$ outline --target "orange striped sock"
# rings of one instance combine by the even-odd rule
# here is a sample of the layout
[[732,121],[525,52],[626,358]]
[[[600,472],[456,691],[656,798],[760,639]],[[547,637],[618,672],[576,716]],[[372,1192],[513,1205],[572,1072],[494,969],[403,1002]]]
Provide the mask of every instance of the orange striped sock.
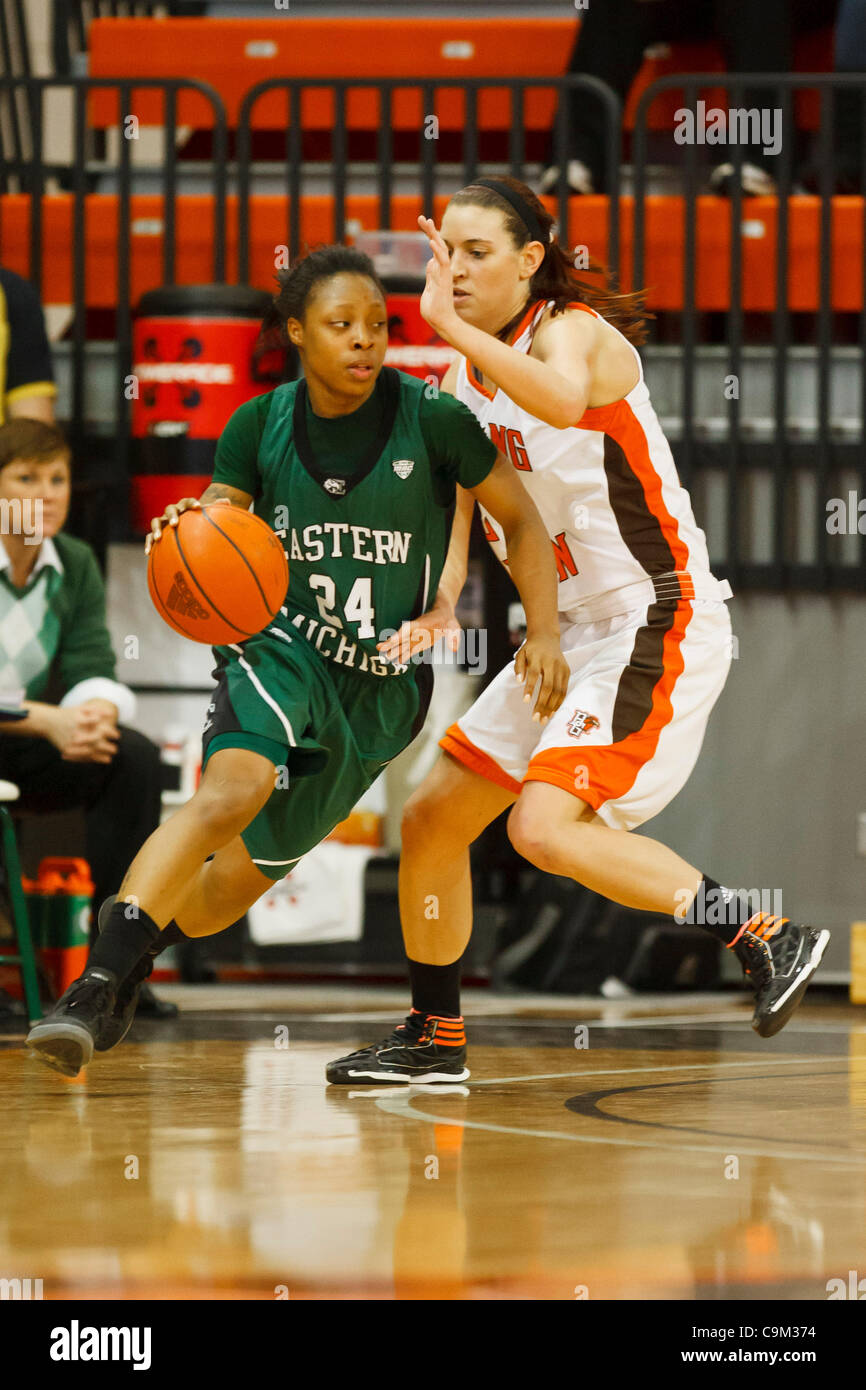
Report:
[[460,1047],[466,1045],[464,1022],[463,1018],[444,1017],[428,1014],[425,1022],[435,1024],[435,1041],[437,1045],[449,1047]]
[[737,943],[744,932],[748,931],[766,941],[775,936],[790,919],[762,912],[757,912],[742,925],[733,940],[728,944],[729,948]]

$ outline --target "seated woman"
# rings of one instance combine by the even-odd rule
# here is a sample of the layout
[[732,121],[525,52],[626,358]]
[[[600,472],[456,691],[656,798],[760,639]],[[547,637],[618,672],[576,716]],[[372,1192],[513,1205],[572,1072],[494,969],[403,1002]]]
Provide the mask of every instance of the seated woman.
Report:
[[[84,807],[86,830],[86,855],[94,879],[96,903],[117,890],[127,864],[160,821],[160,763],[158,747],[129,725],[137,705],[131,689],[115,680],[116,662],[106,624],[104,586],[95,556],[86,542],[62,534],[70,503],[70,449],[60,429],[40,420],[18,418],[0,426],[0,692],[24,691],[25,718],[0,724],[0,777],[19,785],[23,810],[55,812]],[[174,1016],[178,1010],[149,992],[139,999],[139,1012],[156,1017]]]

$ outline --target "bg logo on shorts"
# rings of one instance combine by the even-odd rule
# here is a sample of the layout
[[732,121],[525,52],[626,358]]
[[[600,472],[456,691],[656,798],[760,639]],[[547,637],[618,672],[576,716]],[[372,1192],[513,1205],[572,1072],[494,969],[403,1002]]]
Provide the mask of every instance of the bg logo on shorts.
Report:
[[585,711],[577,710],[570,719],[566,729],[570,736],[578,738],[584,733],[600,727],[599,719]]

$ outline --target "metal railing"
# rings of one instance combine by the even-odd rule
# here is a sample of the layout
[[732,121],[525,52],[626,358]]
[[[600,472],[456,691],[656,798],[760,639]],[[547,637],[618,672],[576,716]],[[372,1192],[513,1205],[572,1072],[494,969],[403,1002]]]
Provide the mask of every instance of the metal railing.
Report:
[[[682,312],[678,361],[682,430],[674,448],[680,473],[688,486],[700,468],[720,470],[725,474],[725,561],[721,568],[735,586],[789,588],[866,587],[866,535],[858,535],[832,550],[825,502],[855,477],[862,496],[866,491],[866,198],[866,74],[716,74],[674,74],[657,80],[640,96],[635,119],[633,284],[645,286],[650,159],[649,112],[658,95],[675,89],[684,93],[684,111],[697,115],[702,90],[725,88],[731,111],[751,110],[756,89],[780,116],[781,146],[771,170],[776,182],[776,242],[773,309],[768,312],[769,342],[760,360],[748,349],[750,334],[744,311],[744,238],[765,231],[758,212],[744,224],[743,166],[749,156],[743,143],[709,145],[692,138],[676,148],[670,132],[670,164],[679,149],[683,215]],[[792,197],[796,191],[794,96],[809,89],[819,92],[820,118],[814,162],[819,203],[818,283],[813,352],[814,424],[807,435],[790,414],[792,376],[805,357],[793,334],[790,295]],[[703,425],[697,387],[702,363],[698,217],[700,196],[708,190],[698,161],[701,148],[734,166],[730,198],[717,200],[719,217],[727,220],[730,235],[729,298],[723,333],[726,355],[717,365],[719,400],[724,398],[727,428],[723,438],[712,441]],[[835,349],[832,295],[834,190],[838,164],[833,115],[842,94],[859,94],[861,283],[857,349],[853,354]],[[770,486],[770,557],[757,561],[745,548],[752,519],[745,515],[746,484],[760,473]],[[831,418],[831,376],[854,369],[860,378],[857,417],[844,422]],[[771,373],[773,408],[764,440],[745,416],[750,387]],[[795,493],[803,473],[810,475],[813,506],[798,514]],[[737,383],[723,397],[723,381]]]
[[[651,207],[661,138],[663,163],[680,169],[682,219],[681,310],[675,342],[650,342],[644,353],[649,383],[684,481],[694,492],[699,521],[707,529],[716,566],[739,588],[866,588],[866,540],[857,523],[840,537],[827,530],[826,503],[856,487],[866,499],[866,313],[861,284],[854,341],[838,344],[833,306],[834,186],[833,90],[866,90],[866,77],[822,75],[780,77],[712,74],[671,76],[652,85],[639,102],[633,150],[633,244],[629,260],[631,284],[643,286],[651,250]],[[67,419],[73,449],[92,436],[85,408],[87,325],[85,233],[87,199],[111,178],[118,197],[116,328],[110,343],[88,345],[110,356],[113,376],[111,434],[116,476],[123,478],[129,465],[130,431],[123,383],[131,365],[131,198],[145,180],[162,191],[162,284],[176,281],[178,201],[194,176],[214,198],[210,272],[215,282],[262,280],[261,248],[254,268],[253,212],[265,176],[278,186],[277,223],[293,258],[304,249],[303,202],[312,191],[332,198],[334,239],[350,236],[349,198],[364,190],[372,199],[376,227],[393,228],[397,198],[411,194],[424,209],[479,174],[508,171],[535,184],[540,154],[537,116],[527,126],[526,102],[539,89],[553,90],[559,97],[547,158],[562,170],[554,196],[563,245],[578,222],[580,201],[569,197],[566,181],[568,91],[599,101],[605,114],[606,163],[613,172],[605,233],[589,251],[616,272],[632,197],[622,187],[620,107],[614,94],[593,79],[572,75],[561,78],[430,80],[273,79],[247,92],[238,118],[236,159],[228,161],[227,116],[215,90],[188,79],[1,78],[0,104],[21,97],[31,152],[0,130],[0,192],[30,194],[30,279],[41,290],[44,246],[43,196],[52,184],[72,198],[72,326],[68,345],[72,385]],[[766,342],[757,341],[744,306],[743,196],[736,178],[731,199],[713,199],[712,216],[730,226],[730,291],[720,335],[710,333],[698,290],[701,261],[698,227],[702,178],[697,145],[676,146],[671,135],[650,137],[648,114],[657,93],[680,88],[693,109],[702,89],[727,85],[735,107],[748,87],[776,88],[788,131],[796,91],[818,88],[824,117],[818,136],[817,279],[813,336],[806,341],[788,299],[791,238],[796,173],[791,142],[783,141],[778,164],[778,253],[774,262],[775,304],[762,317]],[[131,111],[137,89],[163,91],[164,155],[157,170],[132,163],[131,142],[118,136],[114,162],[102,158],[103,129],[88,126],[88,95],[109,89],[118,94],[120,112]],[[424,113],[435,115],[445,93],[461,92],[464,106],[456,158],[447,159],[422,131],[406,132],[402,104],[413,90]],[[178,96],[188,88],[208,103],[214,143],[194,167],[177,157]],[[65,162],[45,158],[43,99],[54,88],[70,92],[70,154]],[[268,165],[254,160],[260,100],[284,92],[286,111],[281,157]],[[490,91],[506,93],[510,119],[496,161],[488,157],[480,111]],[[376,103],[374,158],[361,162],[353,151],[352,100],[358,92]],[[324,158],[321,145],[308,147],[302,119],[305,99],[320,100],[324,92],[334,107]],[[227,201],[237,181],[238,266],[227,260]],[[857,212],[862,281],[866,281],[866,211],[862,200],[846,205]],[[757,429],[753,402],[759,388],[773,402]],[[741,171],[746,151],[734,146],[716,151]],[[861,130],[860,186],[866,188],[866,130]],[[815,403],[804,434],[802,409],[811,383]],[[721,382],[735,378],[743,388],[722,397]],[[844,389],[850,398],[840,420],[837,400]],[[717,389],[722,408],[709,404],[707,391]]]
[[[26,15],[23,0],[0,0],[0,72],[4,72],[11,77],[29,78],[31,71],[30,51]],[[27,145],[26,116],[17,100],[12,100],[4,108],[0,107],[0,137],[10,143],[19,158],[24,158],[30,151]]]
[[[0,139],[0,194],[19,193],[29,196],[29,265],[24,275],[42,295],[44,247],[45,195],[70,196],[72,203],[72,294],[70,335],[71,399],[66,431],[75,455],[92,439],[85,404],[87,323],[86,242],[87,207],[103,180],[117,181],[116,313],[112,342],[114,389],[109,393],[112,409],[108,429],[112,441],[114,477],[127,479],[131,449],[131,425],[125,387],[132,360],[131,211],[135,173],[132,160],[133,139],[125,138],[122,128],[127,114],[134,112],[133,93],[138,90],[162,91],[164,104],[164,156],[161,167],[162,227],[162,284],[176,283],[178,181],[178,94],[193,91],[209,104],[214,149],[208,178],[213,199],[212,246],[212,275],[215,283],[226,279],[226,193],[227,137],[225,111],[217,91],[192,79],[91,79],[80,77],[0,77],[0,110],[24,88],[33,155],[23,159],[17,144],[9,154]],[[93,132],[87,121],[87,100],[98,90],[117,93],[120,114],[116,160],[96,159]],[[45,93],[68,91],[71,101],[70,138],[71,156],[68,160],[44,157]],[[97,507],[94,518],[101,534],[92,538],[99,545],[104,538],[104,515]],[[0,262],[4,262],[3,218],[0,211]]]
[[[510,107],[507,162],[500,167],[519,178],[527,177],[527,147],[526,100],[528,92],[552,91],[557,94],[557,110],[551,142],[551,159],[561,169],[556,191],[559,224],[567,242],[569,205],[566,163],[568,106],[566,94],[579,93],[601,104],[604,113],[606,157],[613,172],[606,248],[592,248],[613,269],[619,264],[619,167],[621,104],[611,89],[597,79],[577,73],[555,78],[475,78],[413,79],[275,78],[258,83],[244,95],[238,118],[237,147],[239,210],[239,274],[242,281],[248,276],[250,265],[249,211],[252,189],[251,156],[255,109],[262,97],[279,90],[286,93],[284,166],[289,254],[293,257],[301,252],[300,223],[306,161],[303,148],[302,104],[305,93],[318,92],[332,95],[334,104],[331,157],[335,241],[345,240],[347,225],[346,204],[351,166],[347,143],[347,104],[352,93],[377,93],[378,107],[375,185],[378,203],[377,228],[392,229],[395,170],[402,161],[404,175],[417,169],[415,185],[424,207],[431,211],[436,194],[470,182],[479,174],[479,99],[482,93],[508,92]],[[443,168],[436,160],[437,138],[426,138],[424,130],[418,130],[418,158],[407,169],[407,161],[395,159],[395,132],[392,117],[395,94],[413,92],[420,95],[425,121],[436,116],[440,98],[444,93],[463,92],[465,102],[461,159]]]

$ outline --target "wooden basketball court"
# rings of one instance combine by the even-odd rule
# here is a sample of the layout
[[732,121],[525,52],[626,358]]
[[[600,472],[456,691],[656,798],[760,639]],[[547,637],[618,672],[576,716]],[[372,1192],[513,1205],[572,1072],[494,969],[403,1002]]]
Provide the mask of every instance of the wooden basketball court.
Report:
[[165,989],[184,1010],[173,1024],[138,1023],[125,1043],[69,1083],[23,1051],[23,1034],[0,1037],[0,1277],[41,1279],[44,1299],[456,1299],[609,1300],[828,1299],[828,1281],[866,1267],[866,1014],[814,992],[779,1036],[761,1041],[750,1029],[748,1001],[738,994],[601,1001],[465,993],[472,1080],[452,1087],[330,1088],[323,1079],[326,1061],[387,1033],[406,1009],[403,991],[338,987],[224,986]]

